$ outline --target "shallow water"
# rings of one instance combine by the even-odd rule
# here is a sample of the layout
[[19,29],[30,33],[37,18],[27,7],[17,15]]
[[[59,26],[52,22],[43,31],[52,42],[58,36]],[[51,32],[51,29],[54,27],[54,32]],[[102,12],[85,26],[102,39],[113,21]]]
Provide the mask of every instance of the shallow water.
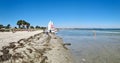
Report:
[[71,49],[71,50],[74,56],[74,58],[76,62],[77,63],[120,63],[120,30],[60,30],[57,35],[63,38],[64,42],[71,43],[72,45],[68,47]]

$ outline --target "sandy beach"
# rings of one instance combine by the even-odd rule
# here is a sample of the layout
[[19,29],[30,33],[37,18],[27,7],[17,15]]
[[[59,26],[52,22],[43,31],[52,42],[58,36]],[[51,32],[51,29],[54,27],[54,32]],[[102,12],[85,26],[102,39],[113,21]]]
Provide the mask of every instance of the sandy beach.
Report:
[[24,31],[17,31],[16,33],[8,32],[0,32],[0,45],[1,43],[0,50],[1,48],[1,47],[7,45],[11,42],[16,42],[21,39],[26,38],[27,38],[34,35],[38,33],[41,33],[42,31],[43,30],[40,30],[36,31],[30,31],[32,32]]
[[64,43],[62,39],[54,34],[50,33],[48,34],[44,33],[41,31],[35,31],[29,32],[25,31],[23,32],[18,32],[14,33],[8,32],[1,32],[0,35],[0,40],[1,38],[0,44],[3,46],[0,46],[1,50],[0,55],[0,63],[74,63],[74,61],[71,53],[67,47]]

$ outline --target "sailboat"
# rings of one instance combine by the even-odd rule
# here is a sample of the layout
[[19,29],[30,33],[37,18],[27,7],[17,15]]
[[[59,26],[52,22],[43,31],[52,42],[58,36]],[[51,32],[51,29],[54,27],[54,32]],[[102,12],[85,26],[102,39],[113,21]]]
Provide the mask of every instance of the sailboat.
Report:
[[50,22],[48,24],[48,32],[50,32],[57,33],[57,29],[54,27],[54,23],[50,20]]

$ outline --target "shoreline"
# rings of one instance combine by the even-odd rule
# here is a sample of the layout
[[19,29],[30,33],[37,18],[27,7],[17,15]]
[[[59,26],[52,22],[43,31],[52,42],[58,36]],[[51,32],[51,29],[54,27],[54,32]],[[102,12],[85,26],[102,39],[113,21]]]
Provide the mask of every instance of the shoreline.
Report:
[[29,36],[26,38],[22,38],[18,40],[15,40],[18,42],[10,42],[9,45],[2,46],[2,49],[0,53],[0,62],[7,63],[32,63],[30,62],[35,63],[74,63],[74,61],[71,53],[67,47],[65,46],[64,45],[63,40],[59,37],[54,34],[50,33],[49,34],[48,36],[46,33],[40,32],[38,33],[36,33],[31,36]]

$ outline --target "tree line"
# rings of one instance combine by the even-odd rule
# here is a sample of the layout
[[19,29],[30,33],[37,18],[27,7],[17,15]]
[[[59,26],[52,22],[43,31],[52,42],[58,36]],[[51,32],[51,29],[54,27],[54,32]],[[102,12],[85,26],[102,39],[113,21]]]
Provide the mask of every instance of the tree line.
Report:
[[[28,22],[24,20],[18,20],[16,24],[17,25],[19,26],[17,27],[13,27],[16,29],[46,29],[46,27],[42,27],[38,26],[38,25],[34,27],[35,26],[30,26],[32,25]],[[9,24],[6,26],[5,26],[1,24],[0,25],[0,29],[4,28],[5,29],[10,29],[11,27],[11,25]]]
[[17,22],[18,28],[22,29],[26,29],[24,28],[28,29],[30,27],[30,23],[29,23],[24,20],[18,20]]
[[2,28],[9,29],[11,25],[9,24],[6,26],[5,26],[1,24],[0,25],[0,30]]

